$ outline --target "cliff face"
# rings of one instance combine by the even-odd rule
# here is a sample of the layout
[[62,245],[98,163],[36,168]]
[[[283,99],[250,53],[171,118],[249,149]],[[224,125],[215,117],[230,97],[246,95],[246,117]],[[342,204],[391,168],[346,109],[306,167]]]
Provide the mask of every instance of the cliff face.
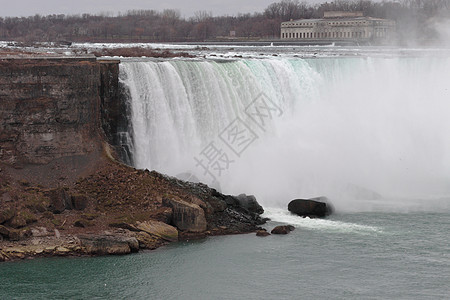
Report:
[[15,166],[27,164],[45,164],[58,158],[70,156],[85,155],[100,149],[99,129],[100,121],[100,91],[102,90],[101,67],[94,57],[77,57],[75,58],[32,58],[0,59],[0,162]]
[[[231,234],[255,231],[263,221],[258,215],[263,211],[253,211],[241,203],[241,198],[221,194],[205,185],[185,182],[154,172],[139,170],[118,163],[107,154],[121,154],[121,133],[127,130],[127,108],[120,91],[118,79],[119,71],[118,61],[98,61],[93,57],[59,58],[28,58],[4,59],[0,58],[0,262],[31,256],[105,254],[123,254],[137,251],[141,248],[153,249],[163,244],[181,239],[201,238],[210,235]],[[108,144],[117,146],[113,150]]]
[[100,89],[100,94],[101,102],[100,107],[102,128],[110,145],[114,146],[114,150],[124,163],[129,165],[133,165],[131,151],[128,147],[130,137],[128,135],[129,128],[131,128],[128,117],[131,113],[126,102],[128,96],[121,86],[119,84],[119,65],[117,60],[100,60],[100,78],[101,82]]

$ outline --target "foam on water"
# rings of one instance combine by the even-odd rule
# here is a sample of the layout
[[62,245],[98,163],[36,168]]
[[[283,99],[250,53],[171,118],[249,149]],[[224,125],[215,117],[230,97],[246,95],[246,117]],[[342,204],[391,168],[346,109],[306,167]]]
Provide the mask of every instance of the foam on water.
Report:
[[[175,176],[180,173],[190,172],[207,184],[213,183],[212,178],[194,161],[211,141],[234,162],[225,171],[215,174],[223,192],[231,194],[248,193],[254,194],[263,206],[285,207],[291,199],[327,196],[339,211],[387,210],[398,207],[416,212],[421,207],[428,212],[431,206],[447,207],[450,191],[450,120],[447,115],[450,110],[450,90],[447,82],[450,75],[450,59],[446,57],[432,57],[426,56],[413,58],[334,58],[307,60],[298,58],[239,59],[224,61],[213,60],[125,61],[121,63],[121,82],[130,91],[131,119],[135,167],[153,169]],[[238,116],[256,133],[258,139],[238,155],[234,155],[218,137]],[[283,112],[283,116],[269,120],[266,128],[261,129],[245,114],[245,110],[262,91]],[[422,199],[418,202],[400,199]],[[433,202],[425,199],[442,199]]]
[[379,234],[384,233],[382,229],[378,227],[345,222],[341,221],[335,221],[327,219],[310,218],[308,217],[304,218],[290,213],[290,212],[285,209],[277,208],[265,208],[265,212],[263,216],[269,218],[273,221],[292,225],[299,228],[331,232],[348,233],[352,233],[365,235],[370,234]]

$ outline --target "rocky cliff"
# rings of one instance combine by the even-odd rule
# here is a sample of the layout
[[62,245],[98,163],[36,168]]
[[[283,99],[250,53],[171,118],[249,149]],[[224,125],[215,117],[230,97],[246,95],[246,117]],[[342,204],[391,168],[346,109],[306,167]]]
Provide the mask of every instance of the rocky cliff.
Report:
[[100,65],[94,57],[77,57],[75,58],[26,58],[0,59],[0,161],[9,165],[38,164],[48,163],[54,159],[66,156],[85,155],[98,150],[100,145],[98,136],[99,120],[99,89],[101,85],[100,76]]
[[238,197],[224,195],[202,184],[196,184],[171,178],[153,171],[136,170],[117,161],[119,147],[110,146],[120,144],[120,131],[127,127],[124,104],[121,100],[118,79],[119,68],[118,61],[99,61],[92,57],[31,57],[11,58],[0,58],[0,261],[34,256],[100,254],[123,254],[137,251],[142,248],[153,249],[163,244],[185,238],[197,238],[211,235],[253,232],[263,222],[259,216],[262,210],[253,198],[242,195]]

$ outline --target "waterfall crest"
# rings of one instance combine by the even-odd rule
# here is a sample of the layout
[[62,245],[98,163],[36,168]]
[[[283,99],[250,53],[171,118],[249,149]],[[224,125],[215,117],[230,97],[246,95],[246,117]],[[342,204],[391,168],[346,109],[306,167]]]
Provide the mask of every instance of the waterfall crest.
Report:
[[[450,76],[450,60],[446,58],[417,57],[412,58],[328,58],[307,60],[294,58],[242,59],[231,61],[197,60],[147,61],[121,62],[121,82],[128,90],[130,97],[132,131],[135,167],[153,169],[172,175],[189,172],[207,183],[217,180],[225,193],[256,193],[264,204],[284,205],[293,198],[323,195],[335,197],[338,203],[353,199],[389,197],[437,197],[450,195],[450,117],[450,88],[447,81]],[[242,137],[239,150],[230,148],[231,127],[249,130],[248,140]],[[214,158],[226,166],[219,170],[212,165],[208,171],[199,163],[201,156],[210,159],[215,152]],[[259,104],[260,116],[248,114],[250,109],[257,109]],[[258,123],[263,114],[266,119],[263,127]],[[260,102],[266,102],[265,111]]]

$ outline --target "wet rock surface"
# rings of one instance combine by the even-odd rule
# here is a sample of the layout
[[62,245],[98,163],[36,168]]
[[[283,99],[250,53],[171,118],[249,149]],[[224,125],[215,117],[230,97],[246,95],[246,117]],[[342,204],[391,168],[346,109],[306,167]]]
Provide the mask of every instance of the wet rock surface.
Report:
[[295,228],[294,226],[290,225],[282,225],[280,226],[276,226],[271,232],[271,234],[283,234],[281,235],[287,234],[294,230]]
[[266,229],[261,229],[256,232],[256,236],[263,237],[270,236],[271,234],[269,232],[268,233]]
[[303,217],[320,218],[326,217],[332,213],[333,209],[331,205],[326,197],[317,197],[319,198],[305,199],[296,199],[291,201],[288,205],[288,210],[293,213]]

